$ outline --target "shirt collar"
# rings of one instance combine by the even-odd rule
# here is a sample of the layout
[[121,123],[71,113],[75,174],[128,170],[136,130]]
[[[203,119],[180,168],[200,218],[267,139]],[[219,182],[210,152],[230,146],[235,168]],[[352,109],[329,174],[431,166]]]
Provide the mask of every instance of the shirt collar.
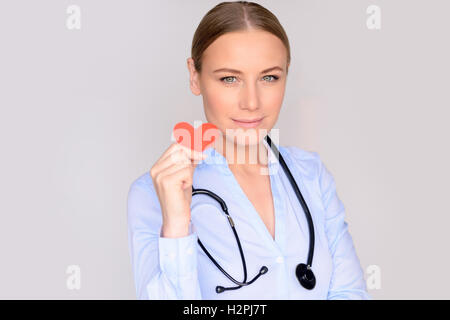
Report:
[[[231,175],[232,173],[229,168],[225,157],[220,153],[213,147],[209,147],[202,152],[203,154],[207,155],[207,158],[198,162],[198,167],[202,167],[209,166],[215,167],[224,174]],[[278,166],[279,166],[279,162],[278,158],[271,149],[268,144],[264,138],[263,142],[266,149],[268,153],[268,167],[270,173],[275,172]],[[275,144],[279,151],[280,149],[279,145]]]

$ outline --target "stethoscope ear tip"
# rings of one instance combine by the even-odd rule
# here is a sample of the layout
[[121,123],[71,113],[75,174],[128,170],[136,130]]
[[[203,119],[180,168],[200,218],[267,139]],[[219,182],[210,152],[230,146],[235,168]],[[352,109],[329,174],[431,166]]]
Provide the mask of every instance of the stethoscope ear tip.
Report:
[[267,273],[268,269],[266,266],[263,266],[260,270],[260,274],[264,274]]
[[225,291],[224,287],[220,286],[216,286],[216,293],[221,293]]

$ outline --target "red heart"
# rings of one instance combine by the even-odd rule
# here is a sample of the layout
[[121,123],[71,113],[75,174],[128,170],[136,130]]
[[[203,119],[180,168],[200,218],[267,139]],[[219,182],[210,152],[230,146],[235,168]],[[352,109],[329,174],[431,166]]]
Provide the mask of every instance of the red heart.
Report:
[[179,122],[173,127],[173,132],[176,142],[192,150],[202,152],[208,147],[215,141],[219,138],[220,132],[214,124],[210,123],[204,123],[200,126],[194,129],[192,125],[186,122]]

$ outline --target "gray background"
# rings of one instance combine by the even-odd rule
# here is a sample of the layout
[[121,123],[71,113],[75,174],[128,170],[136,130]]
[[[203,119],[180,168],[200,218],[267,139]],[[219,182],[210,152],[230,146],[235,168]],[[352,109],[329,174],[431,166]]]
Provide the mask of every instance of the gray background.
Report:
[[[194,31],[204,14],[220,1],[110,1],[102,0],[4,1],[0,2],[0,103],[1,175],[0,228],[0,299],[136,299],[128,250],[126,210],[127,193],[132,182],[148,170],[168,146],[173,125],[181,121],[205,120],[201,98],[191,94],[186,64]],[[284,102],[276,128],[280,128],[280,143],[318,152],[336,179],[338,193],[346,208],[347,220],[363,269],[375,264],[381,268],[381,289],[368,291],[376,299],[448,299],[450,282],[448,181],[450,177],[449,126],[449,20],[450,2],[444,1],[284,0],[280,1],[258,1],[277,16],[288,34],[292,48],[292,59]],[[68,30],[66,9],[71,3],[81,7],[81,30]],[[368,30],[366,8],[373,4],[381,7],[381,30]],[[81,267],[81,290],[68,290],[66,268],[73,264]],[[422,272],[433,281],[419,281]]]

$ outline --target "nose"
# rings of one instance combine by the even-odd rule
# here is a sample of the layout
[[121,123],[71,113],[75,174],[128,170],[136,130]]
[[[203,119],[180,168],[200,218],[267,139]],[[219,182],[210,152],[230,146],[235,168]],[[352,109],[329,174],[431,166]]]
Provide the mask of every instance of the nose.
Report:
[[255,110],[259,108],[259,97],[257,85],[255,83],[251,82],[252,83],[247,83],[243,85],[243,87],[241,91],[241,98],[240,105],[241,109],[245,109],[251,111]]

